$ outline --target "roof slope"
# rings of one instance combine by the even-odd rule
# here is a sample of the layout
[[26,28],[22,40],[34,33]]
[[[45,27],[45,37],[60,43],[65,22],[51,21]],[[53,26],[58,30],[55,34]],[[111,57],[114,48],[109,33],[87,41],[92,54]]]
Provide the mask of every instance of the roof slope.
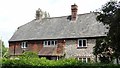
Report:
[[41,20],[34,20],[18,28],[18,29],[14,34],[9,41],[15,41],[30,40],[35,40],[50,39],[55,39],[70,38],[76,38],[89,37],[93,37],[106,36],[105,33],[107,31],[105,27],[102,23],[100,23],[97,21],[96,20],[97,13],[96,13],[90,12],[92,13],[81,14],[77,15],[77,20],[74,22],[69,19],[68,20],[69,16],[57,17],[49,18],[45,18]]
[[56,49],[58,48],[54,47],[43,47],[39,52],[39,54],[37,55],[43,56],[47,56],[45,55],[50,56],[63,56],[65,54],[63,52],[59,53],[58,54]]

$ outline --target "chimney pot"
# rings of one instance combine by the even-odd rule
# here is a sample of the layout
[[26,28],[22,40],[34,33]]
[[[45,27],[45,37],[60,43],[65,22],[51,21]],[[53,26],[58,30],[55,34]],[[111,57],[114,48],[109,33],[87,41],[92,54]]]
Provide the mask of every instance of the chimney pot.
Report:
[[42,16],[42,11],[39,7],[37,11],[36,9],[36,18],[37,20],[42,19],[43,14]]
[[75,3],[74,5],[71,5],[71,20],[74,21],[75,21],[77,17],[77,13],[78,7]]

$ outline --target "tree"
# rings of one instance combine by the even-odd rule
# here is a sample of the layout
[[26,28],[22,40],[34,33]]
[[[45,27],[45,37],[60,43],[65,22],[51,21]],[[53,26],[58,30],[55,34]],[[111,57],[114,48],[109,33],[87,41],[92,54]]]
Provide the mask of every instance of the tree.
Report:
[[22,58],[29,58],[27,59],[32,58],[38,58],[38,57],[37,53],[29,51],[27,51],[23,53]]
[[[105,28],[109,29],[109,31],[107,32],[107,37],[106,37],[102,40],[102,42],[96,44],[100,44],[99,46],[98,45],[95,46],[100,48],[99,46],[105,47],[103,49],[102,53],[104,52],[104,53],[109,52],[110,55],[108,56],[113,57],[117,59],[117,64],[120,57],[120,2],[114,1],[112,0],[106,3],[105,5],[102,7],[101,11],[99,12],[99,15],[97,16],[97,19],[99,22],[102,22],[104,25],[108,25],[108,27]],[[103,44],[100,44],[100,43],[103,43]],[[110,51],[111,51],[111,54],[110,54]],[[100,53],[97,53],[97,55]],[[105,44],[104,46],[103,44]]]
[[8,54],[7,48],[5,46],[3,40],[2,42],[2,57],[7,57],[7,52]]
[[112,51],[110,47],[108,46],[106,41],[105,38],[100,38],[96,40],[96,46],[94,46],[94,50],[93,53],[96,57],[96,63],[97,61],[98,56],[100,58],[98,59],[102,62],[100,63],[110,63],[111,62],[113,58],[112,57]]
[[2,42],[0,38],[0,58],[2,58]]

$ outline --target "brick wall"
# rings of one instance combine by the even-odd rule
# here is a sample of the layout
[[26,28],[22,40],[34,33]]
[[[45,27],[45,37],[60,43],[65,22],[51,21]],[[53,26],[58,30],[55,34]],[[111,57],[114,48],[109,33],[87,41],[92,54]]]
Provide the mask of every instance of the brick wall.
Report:
[[30,51],[37,52],[38,53],[43,46],[42,41],[32,41],[28,42],[28,50]]
[[59,54],[63,54],[64,52],[65,40],[58,40],[57,49],[57,53]]
[[[22,55],[22,53],[26,51],[30,51],[39,53],[39,52],[43,47],[43,41],[27,41],[27,46],[29,47],[25,48],[21,48],[21,47],[20,43],[22,42],[10,42],[9,45],[9,49],[10,55],[14,55],[12,56],[17,55]],[[65,42],[64,40],[58,40],[57,44],[56,53],[59,54],[64,54],[64,50]],[[14,53],[15,50],[15,55]]]
[[20,46],[20,42],[11,42],[13,43],[9,43],[9,51],[10,55],[21,55],[22,51],[21,47]]
[[43,46],[42,43],[42,41],[27,41],[27,43],[28,47],[26,48],[21,48],[21,44],[20,46],[21,42],[9,42],[9,54],[12,55],[20,55],[24,52],[26,51],[30,51],[37,52],[38,53]]

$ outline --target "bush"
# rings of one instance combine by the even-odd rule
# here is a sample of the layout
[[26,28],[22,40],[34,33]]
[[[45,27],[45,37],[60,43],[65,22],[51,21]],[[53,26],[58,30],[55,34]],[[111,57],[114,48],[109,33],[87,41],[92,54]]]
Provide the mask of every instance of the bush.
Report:
[[57,68],[56,67],[58,68],[65,67],[73,68],[75,67],[84,68],[89,68],[87,67],[92,68],[104,68],[102,67],[109,68],[120,68],[120,65],[111,64],[107,64],[93,63],[82,63],[82,62],[72,58],[68,59],[53,60],[48,60],[45,58],[30,58],[16,59],[11,59],[13,60],[9,59],[4,59],[6,58],[2,59],[3,64],[2,62],[2,68],[36,68],[43,67],[47,68],[51,67],[49,68],[53,67]]
[[37,53],[29,51],[25,52],[24,52],[22,56],[22,57],[20,55],[20,58],[33,58],[38,58],[38,57]]

